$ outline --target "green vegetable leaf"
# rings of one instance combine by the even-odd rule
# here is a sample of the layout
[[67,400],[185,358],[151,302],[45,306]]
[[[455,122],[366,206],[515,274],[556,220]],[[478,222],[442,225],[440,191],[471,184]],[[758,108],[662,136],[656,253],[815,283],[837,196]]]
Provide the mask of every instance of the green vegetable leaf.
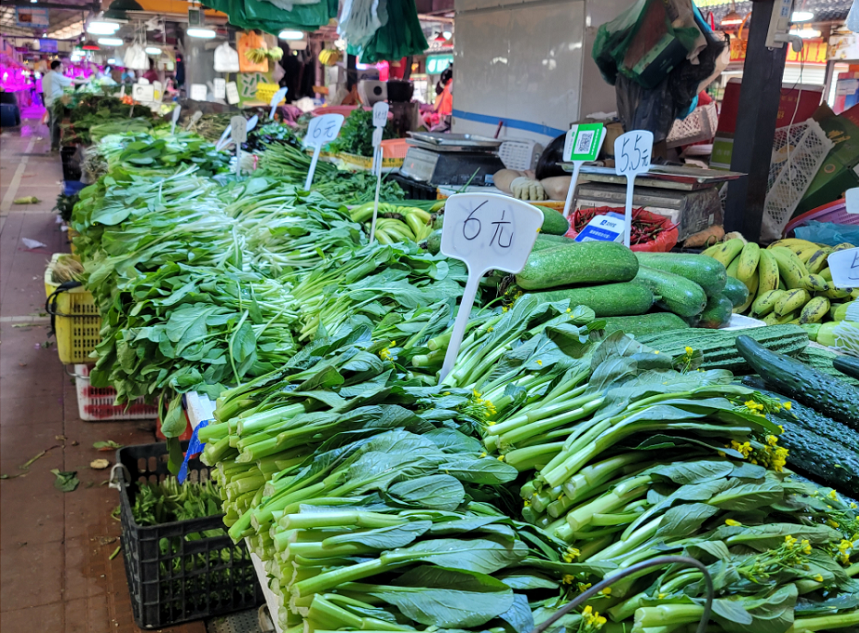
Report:
[[53,469],[49,471],[55,475],[54,487],[65,493],[74,491],[78,486],[80,482],[76,475],[76,471],[60,471],[57,469]]
[[436,539],[419,543],[412,546],[383,554],[382,561],[419,560],[459,570],[490,574],[502,568],[514,565],[524,559],[527,554],[527,548],[521,541],[501,542],[485,539],[462,540],[456,539]]
[[498,485],[515,480],[518,475],[516,468],[491,457],[486,458],[460,459],[443,463],[438,467],[441,471],[449,474],[464,482],[479,484]]
[[440,474],[427,476],[394,484],[387,489],[388,494],[399,502],[410,506],[453,511],[464,501],[465,492],[461,482],[450,475]]
[[706,520],[719,512],[719,508],[706,504],[695,503],[676,506],[668,510],[663,517],[656,534],[660,538],[669,538],[685,536],[696,532]]

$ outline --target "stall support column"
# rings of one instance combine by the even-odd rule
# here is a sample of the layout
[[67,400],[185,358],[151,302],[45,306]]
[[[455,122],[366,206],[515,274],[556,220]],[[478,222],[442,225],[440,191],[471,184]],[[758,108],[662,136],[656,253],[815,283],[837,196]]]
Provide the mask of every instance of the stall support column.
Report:
[[767,49],[765,42],[775,0],[761,0],[753,3],[750,30],[738,110],[740,114],[737,121],[730,170],[749,174],[729,184],[724,223],[725,231],[740,231],[749,240],[758,241],[760,234],[775,130],[781,94],[781,88],[786,56],[786,48]]

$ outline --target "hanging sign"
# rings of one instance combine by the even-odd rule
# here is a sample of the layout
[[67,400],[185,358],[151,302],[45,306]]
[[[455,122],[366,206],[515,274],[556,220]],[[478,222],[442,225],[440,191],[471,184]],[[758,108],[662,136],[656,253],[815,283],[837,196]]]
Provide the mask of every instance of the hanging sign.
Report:
[[132,96],[135,101],[142,102],[150,102],[154,101],[154,87],[150,84],[135,83],[132,87]]
[[227,83],[226,84],[226,98],[229,105],[234,105],[240,102],[239,94],[236,82],[232,81]]
[[445,220],[442,231],[441,252],[446,256],[466,262],[468,270],[468,277],[440,375],[440,383],[449,374],[454,365],[471,311],[481,277],[490,270],[496,269],[515,274],[522,270],[533,247],[544,218],[542,212],[526,202],[499,194],[466,193],[452,195],[445,203]]
[[596,161],[607,132],[602,122],[592,124],[574,124],[566,135],[562,157],[564,161],[573,162],[573,169],[571,183],[565,201],[563,216],[569,218],[573,198],[581,166],[587,162]]
[[181,105],[175,105],[172,116],[171,134],[175,134],[176,126],[178,121],[180,117],[181,109]]
[[310,122],[307,133],[304,139],[304,146],[314,148],[311,164],[305,184],[305,190],[309,191],[311,186],[317,163],[322,147],[336,139],[344,120],[344,116],[340,114],[327,114],[313,118]]
[[630,247],[632,212],[632,205],[635,176],[648,172],[650,167],[653,142],[653,132],[642,130],[635,130],[624,134],[617,138],[614,145],[615,169],[617,175],[626,177],[627,183],[625,210],[624,245]]
[[382,150],[381,143],[385,127],[389,110],[389,106],[387,102],[376,102],[372,108],[374,130],[373,131],[372,144],[374,148],[372,170],[376,175],[377,179],[370,237],[370,243],[374,243],[381,182],[382,154]]
[[852,248],[831,253],[828,257],[827,260],[832,276],[832,284],[837,288],[859,288],[859,248]]
[[288,89],[287,87],[281,87],[272,97],[270,103],[271,109],[269,118],[273,120],[275,112],[277,107],[284,98],[287,93]]
[[240,175],[241,146],[247,139],[248,125],[248,121],[241,116],[233,116],[230,124],[231,132],[231,140],[235,143],[236,149],[236,175]]

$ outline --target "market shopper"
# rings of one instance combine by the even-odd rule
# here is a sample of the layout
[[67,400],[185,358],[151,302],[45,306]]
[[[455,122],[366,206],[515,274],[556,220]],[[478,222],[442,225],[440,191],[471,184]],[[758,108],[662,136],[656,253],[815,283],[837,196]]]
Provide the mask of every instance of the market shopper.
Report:
[[72,79],[63,75],[63,63],[57,59],[51,63],[51,70],[45,76],[42,81],[44,102],[49,116],[49,126],[51,141],[51,152],[59,151],[60,135],[59,121],[54,110],[54,102],[62,96],[65,87],[86,83],[87,79],[79,78]]

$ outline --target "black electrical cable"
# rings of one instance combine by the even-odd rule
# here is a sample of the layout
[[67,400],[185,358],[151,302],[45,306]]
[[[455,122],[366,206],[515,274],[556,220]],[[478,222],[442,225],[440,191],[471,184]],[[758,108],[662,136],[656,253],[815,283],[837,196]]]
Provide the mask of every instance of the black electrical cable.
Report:
[[707,589],[707,594],[703,613],[697,629],[697,633],[705,633],[710,617],[714,595],[714,589],[711,577],[705,565],[694,558],[683,556],[662,556],[633,565],[619,573],[601,581],[579,595],[544,622],[533,629],[530,633],[543,633],[554,623],[590,598],[616,582],[636,572],[652,567],[659,567],[671,565],[678,565],[695,567],[702,571]]

